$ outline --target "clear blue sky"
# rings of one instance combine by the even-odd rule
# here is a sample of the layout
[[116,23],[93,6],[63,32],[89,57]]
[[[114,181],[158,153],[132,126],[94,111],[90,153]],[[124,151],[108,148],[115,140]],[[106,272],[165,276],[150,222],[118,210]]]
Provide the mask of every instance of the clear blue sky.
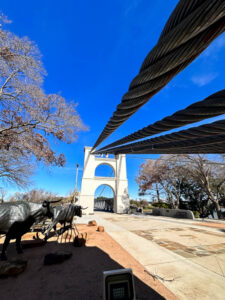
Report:
[[[41,165],[33,178],[33,187],[42,188],[53,191],[61,195],[67,194],[74,187],[76,162],[83,166],[83,149],[85,145],[92,146],[126,91],[132,78],[137,74],[144,58],[155,44],[166,21],[178,1],[174,0],[160,0],[156,1],[148,0],[79,1],[67,0],[63,1],[55,0],[42,0],[36,1],[12,0],[2,2],[0,10],[14,22],[7,28],[20,36],[27,36],[36,42],[43,56],[43,61],[48,74],[43,87],[47,93],[60,92],[65,98],[79,103],[78,110],[84,123],[90,127],[89,132],[80,133],[77,143],[71,145],[59,144],[53,146],[59,152],[64,152],[67,159],[67,165],[65,169],[53,168],[49,171]],[[200,100],[224,87],[225,36],[222,35],[196,60],[187,68],[175,78],[104,142],[102,146],[145,126],[193,103]],[[127,155],[127,165],[129,184],[129,194],[136,199],[138,190],[135,180],[140,163],[144,161],[142,157],[153,157],[148,155],[143,155],[136,158]],[[79,184],[82,174],[82,169],[79,173]],[[8,187],[10,192],[16,189]]]

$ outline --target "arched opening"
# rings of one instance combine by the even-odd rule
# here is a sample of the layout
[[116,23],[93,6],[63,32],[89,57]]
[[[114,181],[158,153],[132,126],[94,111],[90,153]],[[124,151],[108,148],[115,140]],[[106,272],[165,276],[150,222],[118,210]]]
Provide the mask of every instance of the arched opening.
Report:
[[113,167],[107,164],[101,164],[97,166],[95,170],[95,176],[98,177],[115,177],[115,173],[113,168],[111,168]]
[[115,195],[113,189],[109,186],[105,184],[102,184],[96,189],[94,197],[94,210],[97,211],[104,211],[113,212],[114,210],[114,201]]

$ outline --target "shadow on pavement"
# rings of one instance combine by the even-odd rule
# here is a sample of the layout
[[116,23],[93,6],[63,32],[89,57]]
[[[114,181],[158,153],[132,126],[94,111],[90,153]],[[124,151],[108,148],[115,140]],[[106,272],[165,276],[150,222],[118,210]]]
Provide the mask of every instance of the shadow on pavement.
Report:
[[[15,278],[11,277],[0,281],[1,291],[1,300],[16,299],[30,300],[43,299],[55,299],[59,300],[64,299],[87,300],[91,299],[95,300],[102,299],[103,285],[103,271],[124,268],[115,261],[111,259],[109,255],[97,247],[87,247],[75,248],[72,243],[58,244],[55,242],[49,242],[41,247],[30,249],[25,249],[24,254],[20,255],[16,255],[15,244],[11,243],[8,250],[8,256],[11,260],[14,257],[26,259],[28,260],[27,270]],[[134,276],[134,279],[137,299],[141,300],[156,299],[165,299],[150,287]],[[43,265],[44,255],[58,250],[67,251],[72,251],[73,257],[61,264],[48,266]]]

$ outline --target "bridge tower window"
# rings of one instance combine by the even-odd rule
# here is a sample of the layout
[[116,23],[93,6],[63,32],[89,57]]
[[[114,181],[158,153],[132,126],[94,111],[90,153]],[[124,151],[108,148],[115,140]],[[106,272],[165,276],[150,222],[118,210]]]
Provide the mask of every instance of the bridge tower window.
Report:
[[98,177],[115,177],[115,173],[113,169],[110,165],[105,164],[101,164],[97,166],[95,170],[95,176]]
[[94,197],[94,210],[97,211],[104,211],[113,212],[115,196],[113,189],[110,186],[103,184],[96,189]]

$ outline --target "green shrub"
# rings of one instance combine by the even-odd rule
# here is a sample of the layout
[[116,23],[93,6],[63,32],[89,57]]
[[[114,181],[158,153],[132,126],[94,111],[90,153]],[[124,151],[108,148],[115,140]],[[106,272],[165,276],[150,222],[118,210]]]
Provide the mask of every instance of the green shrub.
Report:
[[198,211],[193,211],[194,216],[195,218],[199,218],[200,214]]
[[162,208],[169,209],[172,207],[168,204],[163,202],[155,202],[151,204],[153,207],[157,207]]

